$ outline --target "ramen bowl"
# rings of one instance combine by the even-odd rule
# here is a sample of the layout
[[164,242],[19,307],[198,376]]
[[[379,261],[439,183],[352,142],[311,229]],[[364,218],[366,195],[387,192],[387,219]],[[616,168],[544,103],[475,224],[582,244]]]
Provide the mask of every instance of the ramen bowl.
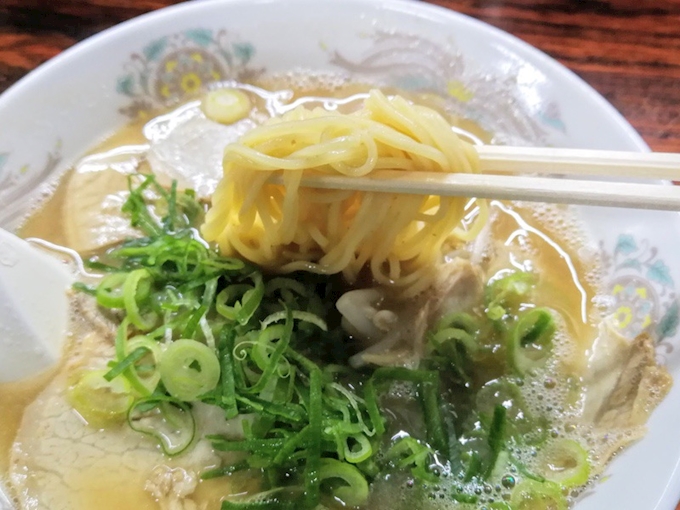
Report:
[[[489,134],[493,143],[639,151],[649,148],[619,113],[582,80],[547,56],[519,40],[485,24],[452,11],[410,1],[352,0],[253,0],[208,0],[183,4],[145,15],[99,34],[73,47],[25,77],[0,97],[0,227],[16,230],[37,201],[51,192],[58,177],[91,148],[130,122],[139,122],[194,97],[196,92],[227,81],[247,82],[264,76],[306,72],[319,76],[339,76],[401,90],[433,93],[445,98],[450,113],[473,121]],[[630,339],[645,331],[655,339],[658,359],[674,377],[680,375],[677,326],[680,321],[676,287],[680,281],[680,266],[675,255],[680,251],[680,222],[676,213],[581,207],[575,209],[588,240],[583,248],[583,257],[600,256],[602,263],[602,291],[597,305],[619,316],[620,333]],[[578,499],[576,510],[608,508],[674,509],[680,495],[680,435],[676,432],[680,417],[680,389],[673,388],[649,419],[647,436],[617,456],[597,483]]]

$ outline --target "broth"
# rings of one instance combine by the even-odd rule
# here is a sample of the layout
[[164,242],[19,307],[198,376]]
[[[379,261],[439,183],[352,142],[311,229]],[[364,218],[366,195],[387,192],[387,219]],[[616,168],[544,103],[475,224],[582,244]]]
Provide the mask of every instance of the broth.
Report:
[[[488,279],[511,269],[536,272],[539,276],[534,302],[535,306],[547,306],[559,312],[565,321],[560,337],[556,364],[530,378],[527,393],[530,407],[541,410],[552,409],[553,429],[563,435],[566,429],[593,448],[594,456],[603,455],[619,437],[614,434],[605,443],[595,445],[596,437],[588,427],[576,428],[578,409],[553,411],[570,398],[570,388],[562,388],[542,396],[552,377],[551,369],[559,365],[563,379],[577,381],[588,367],[589,350],[597,334],[598,312],[591,304],[598,291],[597,260],[582,260],[583,244],[575,221],[565,227],[566,210],[556,207],[494,202],[489,239],[483,253],[481,265]],[[79,495],[79,506],[70,510],[128,508],[150,509],[159,507],[145,487],[147,473],[117,469],[120,458],[116,452],[100,459],[95,470],[84,470],[76,464],[65,463],[61,475]],[[268,79],[257,85],[270,90],[294,90],[293,94],[279,93],[287,99],[283,106],[297,102],[322,104],[331,109],[350,109],[354,103],[341,100],[356,94],[365,93],[369,87],[364,85],[325,82],[307,77],[298,80],[287,78]],[[3,427],[0,433],[0,468],[5,477],[8,468],[12,442],[18,428],[22,412],[49,383],[55,373],[48,373],[33,381],[0,385],[0,400],[3,406]],[[73,172],[65,174],[53,195],[30,216],[21,230],[22,237],[37,238],[59,245],[68,246],[68,236],[64,228],[64,207],[69,198],[67,190]],[[138,161],[139,169],[148,169],[148,165],[137,153],[135,147],[145,143],[142,122],[126,127],[93,149],[91,155],[104,154],[113,149]],[[240,474],[230,478],[200,481],[190,499],[200,508],[217,508],[227,486],[232,493],[241,493],[248,484]],[[451,122],[470,134],[470,139],[488,141],[491,137],[472,122],[449,117]],[[389,498],[380,482],[373,497],[385,497],[395,509],[409,491],[396,490]],[[412,99],[441,110],[443,102],[438,97],[413,95]],[[267,116],[262,98],[255,102],[254,118]],[[181,466],[182,457],[164,462],[168,467]],[[100,430],[91,432],[90,441],[108,433]],[[531,464],[530,453],[523,451],[517,454]],[[66,380],[57,376],[51,384],[64,385]],[[444,487],[451,487],[454,480],[442,483]],[[495,497],[503,499],[500,490]]]
[[0,402],[3,408],[2,419],[2,427],[0,427],[0,480],[5,481],[10,464],[9,453],[20,425],[24,409],[35,400],[37,396],[50,382],[58,370],[58,367],[28,380],[0,384]]

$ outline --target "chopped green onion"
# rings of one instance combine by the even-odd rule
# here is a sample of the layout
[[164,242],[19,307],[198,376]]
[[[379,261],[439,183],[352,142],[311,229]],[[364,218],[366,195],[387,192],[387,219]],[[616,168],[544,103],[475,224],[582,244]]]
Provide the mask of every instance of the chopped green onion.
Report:
[[[145,361],[149,355],[151,365],[145,362],[146,367],[140,367],[139,364],[134,364],[127,370],[124,373],[135,389],[143,395],[149,395],[154,392],[160,380],[159,362],[161,355],[161,349],[159,343],[146,336],[136,336],[129,340],[126,347],[126,351],[131,353],[138,349],[144,349],[147,356],[142,357],[139,361]],[[147,391],[140,391],[142,387]]]
[[515,333],[521,346],[526,347],[531,344],[536,344],[545,346],[550,344],[555,330],[554,322],[551,312],[545,308],[534,308],[520,317],[515,330]]
[[237,314],[236,320],[242,325],[246,325],[259,306],[264,296],[265,287],[261,275],[258,273],[253,273],[250,277],[255,284],[254,288],[246,291],[240,303],[240,309]]
[[125,359],[119,362],[110,370],[103,377],[108,381],[110,381],[116,377],[121,374],[127,369],[132,366],[138,361],[142,358],[148,353],[147,349],[142,347],[138,347],[131,352]]
[[193,401],[202,395],[214,389],[219,381],[220,375],[220,364],[214,352],[205,345],[193,340],[182,339],[171,343],[162,354],[159,363],[161,381],[169,393],[174,397],[183,401]]
[[[155,388],[160,378],[156,369],[160,355],[160,349],[157,343],[149,338],[144,336],[139,336],[134,338],[134,343],[126,337],[129,324],[127,318],[122,321],[118,328],[115,340],[115,347],[116,357],[118,361],[106,375],[112,379],[120,373],[126,378],[136,393],[143,396],[149,396]],[[140,378],[135,363],[145,357],[148,352],[153,358],[154,369],[151,374],[146,374],[144,378]],[[138,359],[131,360],[130,357],[136,348],[143,348],[147,353],[143,356]],[[120,366],[120,371],[116,368]]]
[[546,482],[546,478],[535,473],[529,470],[525,464],[520,460],[512,455],[508,454],[509,456],[509,460],[517,469],[518,473],[524,476],[525,478],[533,480],[541,483]]
[[236,441],[230,440],[218,435],[209,435],[205,437],[211,441],[214,448],[220,451],[244,451],[266,455],[271,455],[273,451],[277,451],[285,445],[286,441],[283,439],[250,439],[242,441]]
[[282,488],[278,488],[248,497],[231,500],[227,499],[223,500],[221,506],[221,510],[300,510],[300,503],[298,494],[289,493]]
[[366,408],[377,435],[379,436],[385,433],[385,426],[384,419],[381,414],[378,405],[378,399],[373,378],[366,381],[364,395]]
[[480,327],[476,320],[470,314],[462,312],[453,312],[446,315],[441,319],[438,322],[435,329],[439,331],[450,328],[462,329],[473,337]]
[[549,355],[555,328],[554,320],[550,311],[545,308],[535,308],[521,315],[509,338],[508,353],[509,361],[514,370],[521,375],[532,369],[536,368],[545,362]]
[[151,214],[144,198],[144,192],[155,180],[153,176],[142,176],[143,182],[135,188],[133,184],[135,180],[135,176],[128,176],[128,185],[130,193],[126,201],[121,208],[123,212],[130,214],[132,226],[140,228],[147,236],[157,236],[163,233],[162,227]]
[[206,282],[202,300],[201,305],[209,312],[211,308],[215,299],[217,289],[219,281],[219,277],[213,277]]
[[[475,341],[475,337],[463,329],[455,328],[445,328],[430,336],[432,342],[437,350],[441,350],[445,343],[452,341],[455,342],[460,342],[468,351],[473,352],[477,349],[477,345]],[[446,354],[446,352],[442,352],[442,354]]]
[[480,456],[478,452],[474,451],[470,453],[469,462],[464,475],[463,481],[467,483],[471,481],[476,477],[482,474],[482,461]]
[[[263,390],[279,367],[279,363],[290,342],[292,332],[293,322],[289,312],[289,316],[284,326],[273,326],[260,332],[256,344],[252,350],[253,357],[263,371],[256,384],[246,390],[249,393],[258,393]],[[267,356],[265,346],[270,346],[275,338],[279,338],[271,355]]]
[[449,452],[448,437],[439,406],[439,375],[436,371],[426,370],[415,370],[402,367],[382,367],[375,370],[373,380],[399,380],[412,382],[418,384],[418,391],[427,432],[428,443],[441,454],[448,458]]
[[198,327],[201,320],[205,315],[207,311],[207,307],[201,305],[191,316],[187,322],[185,328],[181,334],[182,338],[189,339],[194,339]]
[[320,482],[336,479],[340,480],[346,484],[332,489],[333,496],[342,502],[345,506],[359,506],[365,503],[368,499],[369,487],[365,477],[357,468],[350,464],[335,459],[327,458],[320,459],[320,467],[318,473],[318,478]]
[[221,382],[222,386],[221,399],[222,406],[225,411],[225,418],[230,419],[235,418],[238,414],[238,409],[236,399],[235,375],[234,362],[232,355],[234,331],[225,327],[220,338],[220,343],[224,343],[221,353]]
[[490,510],[513,510],[513,509],[509,504],[502,501],[498,501],[491,503],[487,504],[487,508]]
[[[479,499],[479,497],[475,495],[471,494],[463,493],[454,493],[451,495],[451,499],[457,502],[465,504],[472,504],[476,503]],[[487,508],[489,507],[484,507]]]
[[146,299],[149,295],[150,287],[151,275],[147,269],[138,269],[128,274],[123,286],[123,301],[127,316],[131,323],[141,331],[148,331],[153,328],[158,318],[155,313],[150,312],[143,316],[140,311],[139,303]]
[[562,438],[555,440],[547,445],[539,454],[539,470],[544,477],[553,482],[557,483],[563,487],[569,488],[581,485],[588,481],[590,474],[590,464],[588,460],[588,453],[577,441]]
[[311,434],[311,429],[309,425],[288,439],[277,453],[271,464],[278,465],[285,463],[289,458],[298,448],[306,446],[309,442]]
[[515,486],[511,494],[510,504],[513,510],[567,510],[568,505],[566,500],[559,485],[555,483],[547,481],[542,483],[531,479],[526,479]]
[[201,108],[208,119],[224,124],[231,124],[246,117],[251,109],[251,105],[250,100],[244,92],[238,89],[230,88],[222,88],[208,92],[205,96],[201,104]]
[[235,321],[242,325],[246,325],[259,306],[264,296],[264,284],[260,275],[254,272],[250,277],[256,285],[252,286],[247,284],[236,284],[230,285],[220,292],[216,298],[216,309],[219,314],[230,320]]
[[282,403],[270,402],[253,396],[249,397],[241,395],[237,395],[236,400],[248,407],[254,412],[264,413],[276,418],[282,419],[294,423],[304,421],[308,414],[303,407],[297,404],[287,403]]
[[169,456],[175,456],[185,451],[194,440],[196,429],[196,424],[190,408],[187,404],[171,397],[154,396],[138,400],[128,411],[128,424],[134,430],[155,438],[159,443],[164,453]]
[[246,284],[233,284],[224,289],[217,295],[215,304],[217,312],[224,317],[232,321],[236,321],[241,305],[238,298],[242,299],[246,292],[253,287]]
[[499,404],[495,406],[492,420],[489,431],[488,443],[491,454],[489,464],[485,474],[485,478],[489,478],[493,472],[505,441],[506,415],[507,412],[505,407]]
[[418,479],[424,482],[435,483],[439,481],[438,477],[433,474],[429,469],[429,461],[434,453],[427,445],[422,444],[413,437],[407,436],[398,440],[390,449],[387,454],[388,458],[399,459],[398,464],[400,468],[410,467],[413,475]]
[[432,381],[426,381],[421,384],[421,388],[419,393],[427,432],[428,443],[443,456],[448,458],[450,454],[449,449],[449,440],[441,414],[440,408],[439,379]]
[[[346,461],[355,464],[362,462],[370,458],[373,454],[373,448],[368,438],[363,434],[353,434],[348,436],[344,442],[344,457]],[[356,445],[351,447],[348,442],[350,440],[354,441]]]
[[131,386],[126,379],[120,378],[109,380],[105,379],[106,370],[90,370],[81,375],[77,383],[68,389],[68,397],[71,404],[78,413],[90,424],[97,427],[106,426],[124,419],[129,407],[133,404],[134,399]]
[[77,282],[73,283],[72,288],[76,291],[91,295],[92,296],[96,297],[96,288],[92,286],[85,284],[82,282]]
[[[307,449],[307,457],[304,475],[305,485],[305,502],[307,508],[314,508],[318,505],[320,488],[320,483],[324,478],[323,466],[321,456],[322,415],[323,411],[322,406],[322,374],[318,369],[311,372],[310,376],[309,403],[308,414],[309,412],[309,445]],[[345,502],[348,504],[354,505],[353,503]],[[336,494],[342,500],[343,498]]]
[[236,472],[244,470],[248,468],[248,462],[242,461],[235,464],[218,468],[214,468],[209,470],[204,471],[200,476],[201,480],[207,480],[227,476]]
[[[315,325],[324,332],[328,331],[328,327],[325,321],[315,314],[308,312],[296,310],[292,310],[292,315],[293,319],[310,323]],[[261,328],[264,329],[273,323],[286,319],[286,311],[284,310],[268,315],[261,323]]]
[[521,306],[522,300],[527,299],[535,284],[535,276],[531,273],[518,271],[512,273],[494,281],[487,285],[485,289],[486,314],[489,319],[494,320],[500,320],[508,313],[509,309],[517,309]]
[[272,295],[277,291],[281,292],[286,291],[295,293],[301,296],[308,296],[310,292],[304,284],[291,278],[275,277],[268,281],[265,286],[266,295]]
[[120,309],[125,307],[123,295],[123,286],[127,278],[127,273],[113,273],[104,277],[97,287],[95,295],[99,305],[108,308],[116,308]]

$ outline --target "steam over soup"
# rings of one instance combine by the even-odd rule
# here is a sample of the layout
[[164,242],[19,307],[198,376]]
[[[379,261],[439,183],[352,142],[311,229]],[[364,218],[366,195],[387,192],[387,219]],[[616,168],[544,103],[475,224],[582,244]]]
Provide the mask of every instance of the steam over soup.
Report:
[[[448,115],[444,99],[304,76],[296,80],[269,79],[255,85],[233,84],[146,122],[130,125],[80,161],[63,178],[51,198],[27,220],[22,234],[78,252],[86,268],[73,290],[71,327],[62,363],[52,378],[0,387],[4,408],[11,411],[3,437],[5,480],[19,509],[299,509],[356,507],[369,509],[566,509],[591,486],[617,451],[642,436],[648,415],[669,390],[670,376],[656,364],[651,338],[625,339],[591,302],[598,291],[598,259],[584,250],[578,227],[565,208],[459,198],[421,197],[299,188],[300,171],[366,175],[376,169],[455,172],[476,170],[474,144],[491,140],[477,125]],[[275,173],[283,184],[270,183]]]

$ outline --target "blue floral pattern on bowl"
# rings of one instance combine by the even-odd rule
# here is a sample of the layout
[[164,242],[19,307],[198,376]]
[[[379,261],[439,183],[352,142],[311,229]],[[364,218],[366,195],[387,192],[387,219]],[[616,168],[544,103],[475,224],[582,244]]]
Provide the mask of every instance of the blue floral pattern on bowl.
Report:
[[559,104],[555,101],[541,103],[531,110],[522,98],[522,92],[517,86],[517,77],[512,74],[482,72],[452,43],[444,47],[418,35],[377,30],[365,37],[371,40],[371,45],[362,55],[352,58],[345,56],[341,50],[328,50],[330,63],[357,77],[381,84],[407,90],[436,93],[448,99],[447,106],[452,113],[477,122],[492,133],[512,133],[514,138],[501,137],[497,140],[505,143],[517,140],[545,145],[550,130],[566,134],[566,126],[562,119]]
[[[628,338],[633,338],[642,333],[648,333],[658,342],[661,350],[668,354],[673,350],[672,344],[667,341],[676,336],[680,322],[680,308],[675,289],[675,283],[668,264],[659,257],[659,250],[646,239],[636,239],[632,234],[622,233],[618,237],[613,250],[607,250],[601,243],[601,255],[604,267],[609,273],[605,289],[610,298],[607,312],[615,317],[613,323],[622,335]],[[659,357],[664,357],[662,352]]]
[[229,80],[248,81],[258,77],[265,70],[249,65],[256,49],[248,42],[244,42],[233,36],[225,30],[216,31],[202,28],[197,28],[176,34],[165,36],[150,42],[138,53],[132,53],[116,83],[116,91],[129,99],[126,105],[120,108],[120,112],[131,119],[139,118],[146,119],[154,111],[192,97],[214,83]]

